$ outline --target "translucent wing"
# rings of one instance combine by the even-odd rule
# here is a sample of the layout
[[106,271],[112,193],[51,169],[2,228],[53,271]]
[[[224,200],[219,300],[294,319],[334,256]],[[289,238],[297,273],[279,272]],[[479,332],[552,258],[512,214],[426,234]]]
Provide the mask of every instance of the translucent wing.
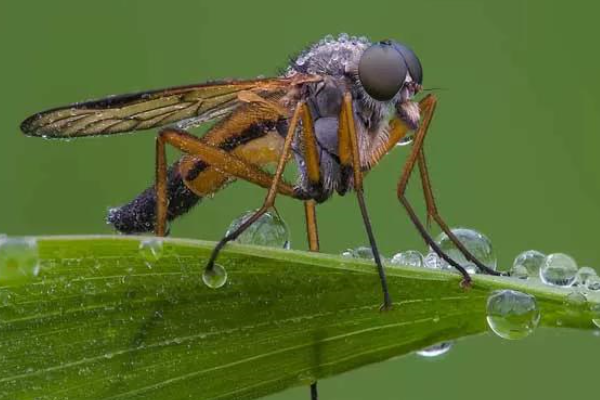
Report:
[[21,125],[21,129],[26,135],[50,138],[61,138],[106,135],[154,128],[183,121],[189,125],[194,125],[217,118],[229,113],[238,106],[241,101],[238,95],[242,92],[253,92],[263,96],[277,95],[282,96],[298,85],[306,82],[320,80],[315,76],[296,76],[288,78],[274,78],[240,81],[226,81],[185,86],[107,97],[103,99],[82,102],[37,113],[26,119]]

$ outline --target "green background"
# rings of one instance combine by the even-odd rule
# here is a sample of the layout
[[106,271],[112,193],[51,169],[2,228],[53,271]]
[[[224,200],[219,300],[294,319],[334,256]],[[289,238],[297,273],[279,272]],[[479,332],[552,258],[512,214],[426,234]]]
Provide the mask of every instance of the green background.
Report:
[[[345,32],[377,39],[392,38],[410,44],[423,62],[426,86],[446,88],[438,93],[441,102],[427,144],[431,173],[441,211],[451,225],[473,227],[492,238],[501,266],[508,268],[517,252],[532,248],[547,252],[567,252],[582,265],[600,266],[597,222],[600,216],[600,164],[597,160],[600,129],[600,75],[598,5],[590,1],[551,2],[545,1],[330,1],[172,2],[159,6],[147,1],[1,1],[0,6],[0,103],[0,231],[11,235],[111,233],[103,221],[108,207],[127,201],[153,181],[153,132],[66,142],[26,138],[17,130],[21,120],[35,111],[88,98],[220,78],[270,75],[286,65],[286,58],[326,34]],[[521,342],[505,342],[490,334],[460,342],[447,356],[434,360],[405,357],[321,381],[322,399],[361,399],[506,398],[592,396],[597,393],[597,369],[600,362],[600,338],[589,333],[542,331]],[[395,197],[395,185],[408,150],[397,148],[366,179],[367,200],[378,241],[384,255],[408,249],[426,250]],[[174,236],[218,240],[233,217],[260,205],[264,191],[239,182],[206,202],[171,227]],[[334,253],[367,243],[354,197],[335,198],[318,208],[322,251]],[[302,204],[280,198],[277,207],[292,228],[292,248],[305,249]],[[308,399],[308,389],[298,388],[272,396],[272,400]],[[415,179],[409,195],[420,204],[419,184]]]

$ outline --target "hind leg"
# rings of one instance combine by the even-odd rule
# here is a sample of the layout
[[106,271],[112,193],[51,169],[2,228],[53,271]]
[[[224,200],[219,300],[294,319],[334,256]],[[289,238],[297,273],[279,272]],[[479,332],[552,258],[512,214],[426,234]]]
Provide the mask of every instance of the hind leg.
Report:
[[[207,164],[218,168],[221,173],[233,177],[243,179],[269,189],[273,180],[273,176],[254,165],[235,156],[224,150],[209,145],[197,137],[186,132],[169,128],[160,132],[156,141],[156,163],[157,221],[155,229],[157,236],[165,236],[166,230],[168,201],[167,194],[167,174],[166,145],[168,144],[189,155],[193,155]],[[279,182],[275,190],[284,195],[294,197],[294,187],[283,182]]]

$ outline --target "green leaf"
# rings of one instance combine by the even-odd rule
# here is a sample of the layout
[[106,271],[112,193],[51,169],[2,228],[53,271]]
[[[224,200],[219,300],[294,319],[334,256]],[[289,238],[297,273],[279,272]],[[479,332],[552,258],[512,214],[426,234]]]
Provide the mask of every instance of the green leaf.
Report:
[[471,290],[459,288],[459,275],[420,268],[387,268],[394,308],[391,312],[380,313],[381,289],[375,267],[367,262],[320,254],[235,245],[228,246],[218,259],[228,272],[228,284],[217,290],[206,287],[201,280],[202,269],[215,243],[170,239],[164,241],[163,257],[149,265],[139,253],[140,237],[44,237],[37,239],[41,264],[40,274],[23,281],[0,282],[0,398],[12,399],[243,399],[252,399],[406,353],[443,341],[486,332],[485,307],[490,291],[508,288],[534,294],[542,313],[541,325],[566,328],[593,329],[589,307],[600,305],[600,294],[588,294],[588,305],[566,305],[565,298],[570,291],[507,278],[476,276]]

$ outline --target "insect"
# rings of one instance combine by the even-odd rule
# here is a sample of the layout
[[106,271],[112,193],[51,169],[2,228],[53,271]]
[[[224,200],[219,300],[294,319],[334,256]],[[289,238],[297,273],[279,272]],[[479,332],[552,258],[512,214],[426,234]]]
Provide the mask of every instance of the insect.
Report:
[[[212,82],[108,97],[43,111],[28,118],[20,125],[26,135],[50,138],[68,138],[105,135],[160,128],[156,141],[156,182],[129,203],[109,211],[107,219],[118,231],[128,234],[155,231],[158,236],[165,236],[168,222],[187,212],[203,198],[216,192],[235,179],[245,180],[269,189],[262,207],[234,231],[218,242],[206,267],[210,272],[221,249],[274,206],[277,194],[304,201],[309,248],[313,251],[320,250],[315,205],[325,201],[335,194],[355,193],[381,281],[383,296],[382,309],[390,309],[392,302],[363,194],[363,177],[401,140],[413,137],[412,147],[397,187],[398,198],[426,243],[441,257],[460,271],[467,285],[471,279],[467,271],[439,248],[415,213],[404,193],[412,173],[418,167],[422,183],[428,222],[435,221],[469,260],[488,273],[497,274],[476,259],[458,240],[438,213],[427,168],[423,144],[437,104],[437,98],[430,93],[417,102],[415,98],[422,90],[422,66],[416,54],[405,45],[389,40],[373,43],[366,39],[341,34],[338,38],[328,37],[311,46],[291,60],[286,72],[279,77],[250,80]],[[281,179],[286,164],[291,158],[298,164],[299,178],[295,185]],[[201,138],[188,133],[186,129],[214,120],[218,122]],[[167,167],[165,150],[169,144],[185,154],[173,164]],[[268,173],[263,167],[276,162],[276,173]],[[312,385],[310,394],[316,399],[316,385]]]

